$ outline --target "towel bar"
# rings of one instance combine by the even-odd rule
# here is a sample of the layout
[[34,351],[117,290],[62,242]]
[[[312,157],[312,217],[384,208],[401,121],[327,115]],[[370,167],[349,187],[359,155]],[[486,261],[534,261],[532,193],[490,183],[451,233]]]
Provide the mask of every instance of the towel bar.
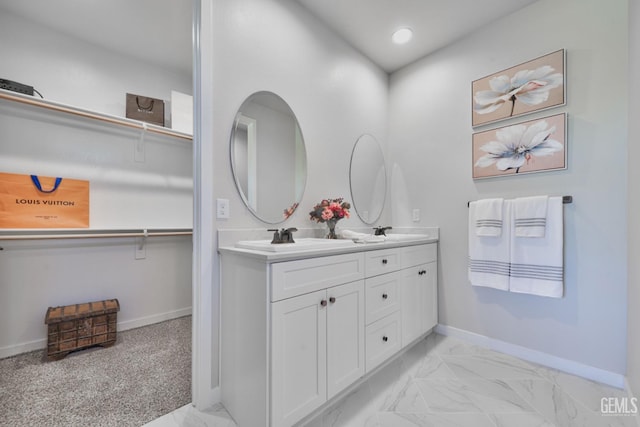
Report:
[[[569,195],[567,196],[563,196],[562,198],[563,204],[569,204],[573,202],[573,197]],[[469,207],[471,202],[468,202],[467,205]]]

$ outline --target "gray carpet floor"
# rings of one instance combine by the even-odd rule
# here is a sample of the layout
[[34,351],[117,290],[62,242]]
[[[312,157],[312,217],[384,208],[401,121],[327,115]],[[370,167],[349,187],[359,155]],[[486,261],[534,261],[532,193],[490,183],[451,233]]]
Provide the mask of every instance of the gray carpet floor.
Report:
[[117,344],[107,348],[97,347],[72,353],[59,361],[47,361],[44,350],[31,352],[0,360],[0,426],[23,427],[104,427],[138,427],[191,402],[191,315],[181,318],[118,333]]

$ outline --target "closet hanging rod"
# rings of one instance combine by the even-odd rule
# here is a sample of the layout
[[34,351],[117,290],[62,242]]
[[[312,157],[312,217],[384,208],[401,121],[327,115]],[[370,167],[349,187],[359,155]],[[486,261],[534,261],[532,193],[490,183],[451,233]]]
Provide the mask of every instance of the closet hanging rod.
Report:
[[113,238],[136,237],[184,236],[193,234],[192,229],[133,229],[131,230],[68,230],[44,231],[40,230],[32,232],[21,231],[0,233],[0,241],[32,240],[55,239],[70,239],[93,238]]
[[[565,196],[563,196],[562,199],[563,204],[569,204],[573,202],[573,197],[569,195]],[[469,208],[471,202],[468,202],[467,204]]]
[[83,109],[48,100],[43,100],[19,94],[10,93],[4,90],[0,90],[0,98],[55,111],[65,113],[127,127],[143,130],[146,128],[147,131],[160,134],[189,140],[193,139],[191,135],[186,134],[151,124],[146,124],[137,120],[127,119]]

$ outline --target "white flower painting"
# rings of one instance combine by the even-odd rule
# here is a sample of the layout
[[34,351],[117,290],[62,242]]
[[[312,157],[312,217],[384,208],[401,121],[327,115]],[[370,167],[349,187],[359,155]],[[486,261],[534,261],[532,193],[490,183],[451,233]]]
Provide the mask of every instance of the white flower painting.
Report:
[[483,78],[472,83],[473,100],[472,125],[476,126],[563,104],[565,103],[564,88],[564,50],[560,50],[520,65]]
[[473,135],[473,177],[478,178],[553,170],[566,168],[566,137],[565,132],[566,114],[561,114],[523,123],[478,133]]
[[494,111],[501,107],[503,103],[511,103],[510,112],[510,116],[512,115],[515,107],[516,101],[532,106],[538,105],[548,100],[550,90],[562,85],[563,81],[563,76],[559,73],[554,73],[554,68],[549,66],[543,66],[533,70],[523,70],[518,72],[511,78],[506,75],[501,75],[493,78],[488,82],[492,90],[486,90],[478,91],[474,97],[474,110],[480,114],[486,114]]

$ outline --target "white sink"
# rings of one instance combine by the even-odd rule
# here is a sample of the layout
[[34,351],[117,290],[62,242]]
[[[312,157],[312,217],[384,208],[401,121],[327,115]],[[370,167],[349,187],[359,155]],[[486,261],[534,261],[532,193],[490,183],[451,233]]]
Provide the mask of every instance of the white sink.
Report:
[[235,246],[239,248],[273,252],[288,252],[309,250],[341,248],[355,245],[352,240],[342,239],[305,238],[295,238],[294,236],[295,243],[272,244],[270,240],[258,240],[238,241]]
[[399,234],[387,233],[386,236],[386,241],[395,242],[418,241],[431,239],[428,234]]

